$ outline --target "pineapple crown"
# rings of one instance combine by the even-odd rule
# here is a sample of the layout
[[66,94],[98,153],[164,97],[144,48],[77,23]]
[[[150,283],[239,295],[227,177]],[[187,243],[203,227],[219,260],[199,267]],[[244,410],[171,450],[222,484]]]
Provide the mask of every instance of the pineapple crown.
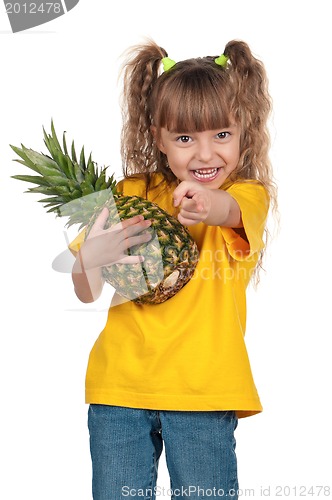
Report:
[[43,126],[44,142],[49,152],[49,155],[37,152],[21,144],[21,148],[9,145],[20,158],[13,160],[33,170],[38,175],[14,175],[12,178],[35,184],[37,186],[29,188],[26,192],[41,194],[45,196],[38,201],[44,204],[48,212],[53,212],[58,216],[64,216],[69,218],[67,225],[80,224],[80,228],[86,225],[97,208],[102,206],[112,195],[117,195],[114,173],[107,180],[106,175],[107,167],[100,168],[92,159],[90,154],[88,160],[85,159],[84,146],[82,147],[78,160],[73,140],[71,147],[71,155],[69,154],[66,142],[65,133],[63,131],[62,148],[56,134],[53,121],[51,119],[51,134],[47,134]]

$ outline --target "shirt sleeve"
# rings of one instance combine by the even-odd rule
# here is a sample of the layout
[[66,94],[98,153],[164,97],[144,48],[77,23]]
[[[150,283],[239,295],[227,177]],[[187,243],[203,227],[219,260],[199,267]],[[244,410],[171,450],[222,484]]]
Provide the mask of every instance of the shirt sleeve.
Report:
[[68,247],[72,254],[76,257],[77,254],[79,250],[85,239],[85,229],[83,229],[76,237],[68,246]]
[[248,241],[232,228],[224,227],[221,228],[229,254],[236,260],[244,260],[248,259],[253,255],[259,253],[264,247],[263,235],[269,208],[269,196],[262,184],[256,181],[249,181],[247,182],[241,182],[232,184],[226,191],[236,200],[240,208],[244,230]]

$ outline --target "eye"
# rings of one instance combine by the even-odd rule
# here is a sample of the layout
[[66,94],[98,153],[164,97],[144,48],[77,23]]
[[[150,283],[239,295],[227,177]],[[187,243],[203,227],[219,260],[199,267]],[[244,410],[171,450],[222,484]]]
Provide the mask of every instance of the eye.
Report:
[[229,137],[230,135],[230,133],[228,132],[219,132],[217,135],[218,138],[221,139],[225,139]]
[[186,143],[190,142],[191,138],[188,136],[186,135],[182,135],[176,138],[177,141],[182,143]]

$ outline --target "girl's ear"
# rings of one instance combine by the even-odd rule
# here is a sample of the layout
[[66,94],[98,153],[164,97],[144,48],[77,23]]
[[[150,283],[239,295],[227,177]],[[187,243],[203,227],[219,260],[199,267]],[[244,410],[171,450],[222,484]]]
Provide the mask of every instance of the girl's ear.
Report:
[[156,142],[156,144],[159,150],[163,153],[165,153],[165,149],[161,139],[160,134],[157,134],[157,128],[153,125],[151,125],[150,129],[153,136]]

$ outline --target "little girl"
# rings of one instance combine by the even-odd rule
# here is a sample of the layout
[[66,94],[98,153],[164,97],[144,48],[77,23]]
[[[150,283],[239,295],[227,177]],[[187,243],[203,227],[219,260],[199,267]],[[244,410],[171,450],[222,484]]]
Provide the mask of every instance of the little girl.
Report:
[[[133,49],[125,66],[122,146],[124,177],[117,188],[125,195],[138,195],[155,202],[186,226],[199,247],[200,257],[193,279],[176,295],[160,305],[138,305],[133,302],[123,302],[115,293],[106,324],[90,354],[86,380],[86,400],[89,405],[90,444],[93,468],[93,500],[119,500],[125,497],[155,499],[158,462],[164,445],[171,484],[172,499],[238,498],[238,488],[234,433],[238,418],[256,414],[262,409],[253,379],[244,340],[246,317],[246,288],[255,271],[259,270],[264,244],[264,233],[269,206],[276,198],[268,154],[269,140],[267,121],[271,106],[264,67],[252,54],[247,44],[240,41],[230,41],[221,56],[197,58],[174,63],[161,48],[151,41]],[[140,262],[141,257],[128,254],[128,249],[149,239],[149,222],[138,216],[104,230],[109,211],[103,209],[85,242],[81,244],[73,270],[73,280],[77,297],[84,302],[95,301],[103,289],[102,267],[117,262],[129,264]]]

